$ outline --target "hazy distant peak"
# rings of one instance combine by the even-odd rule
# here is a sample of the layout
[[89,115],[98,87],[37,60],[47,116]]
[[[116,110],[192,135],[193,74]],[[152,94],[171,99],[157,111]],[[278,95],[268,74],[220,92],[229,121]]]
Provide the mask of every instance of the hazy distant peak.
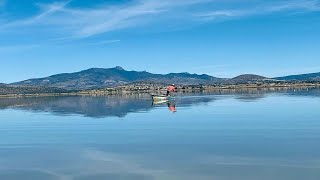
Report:
[[125,71],[123,70],[125,69],[120,66],[115,66],[117,67],[109,68],[92,68],[85,70],[79,72],[104,72],[110,70],[114,70]]
[[257,80],[261,79],[265,79],[267,78],[259,75],[251,74],[243,74],[241,75],[240,75],[236,77],[232,78],[235,79],[250,79],[253,80],[251,79]]
[[124,69],[124,68],[120,66],[116,66],[115,68],[114,66],[114,69],[123,71]]
[[268,78],[259,75],[251,74],[243,74],[238,76],[237,76],[226,81],[229,83],[237,84],[242,83],[246,83],[251,82],[263,80]]

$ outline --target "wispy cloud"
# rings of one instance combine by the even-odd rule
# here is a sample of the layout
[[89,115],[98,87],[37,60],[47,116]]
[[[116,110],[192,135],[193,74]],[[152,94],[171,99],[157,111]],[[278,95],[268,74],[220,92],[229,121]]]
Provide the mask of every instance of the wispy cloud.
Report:
[[[221,0],[135,0],[119,5],[112,5],[104,4],[98,5],[94,8],[78,8],[69,6],[70,1],[59,2],[48,4],[39,4],[40,13],[30,18],[14,21],[0,26],[0,29],[7,29],[19,27],[37,27],[45,26],[57,30],[70,38],[85,38],[100,34],[123,29],[154,24],[162,20],[167,23],[175,23],[179,20],[185,22],[191,22],[207,20],[213,21],[216,20],[236,18],[246,16],[250,16],[262,14],[267,14],[275,12],[290,11],[304,12],[307,11],[320,11],[319,0],[305,0],[259,1],[252,2],[248,7],[244,5],[239,8],[232,6],[233,1],[227,2],[231,5],[223,8],[219,7],[219,3],[225,2]],[[248,1],[240,0],[236,3],[244,3]]]
[[[55,14],[56,13],[62,10],[70,1],[67,1],[63,2],[58,2],[46,5],[39,5],[40,8],[42,8],[42,12],[30,18],[15,21],[7,23],[1,26],[0,27],[2,29],[19,27],[24,26],[31,26],[43,24],[51,15],[54,16]],[[60,20],[63,21],[63,19]]]
[[117,43],[121,41],[122,40],[118,40],[117,39],[113,40],[105,40],[97,42],[91,43],[88,45],[103,45]]
[[221,10],[217,10],[209,11],[198,13],[194,16],[202,17],[205,20],[214,20],[220,18],[227,18],[249,16],[257,15],[268,14],[279,12],[286,12],[290,11],[301,12],[320,11],[320,5],[318,0],[306,0],[302,1],[298,0],[299,1],[293,0],[288,0],[290,1],[285,1],[273,2],[265,3],[255,6],[248,8],[243,8],[239,9],[235,8]]
[[73,38],[82,38],[89,37],[94,35],[112,31],[125,28],[137,26],[143,24],[146,18],[154,15],[163,14],[170,11],[175,7],[182,7],[207,2],[212,0],[178,0],[173,2],[168,0],[154,0],[146,1],[141,0],[130,3],[116,6],[104,5],[91,9],[80,9],[69,7],[67,7],[70,1],[48,4],[39,5],[42,9],[41,13],[32,17],[27,19],[19,20],[2,25],[0,28],[10,28],[24,26],[36,26],[47,25],[53,26],[67,30]]

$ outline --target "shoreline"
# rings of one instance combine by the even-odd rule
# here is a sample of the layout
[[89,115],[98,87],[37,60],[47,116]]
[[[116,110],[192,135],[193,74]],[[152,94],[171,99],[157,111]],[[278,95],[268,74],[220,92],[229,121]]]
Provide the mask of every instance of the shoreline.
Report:
[[[0,99],[3,98],[15,98],[38,97],[56,97],[77,96],[111,96],[128,94],[153,93],[158,94],[162,92],[166,91],[166,87],[159,87],[155,89],[150,88],[150,86],[143,85],[144,87],[137,85],[134,86],[124,86],[115,88],[97,89],[89,90],[85,90],[77,92],[55,93],[46,93],[24,94],[6,94],[0,95]],[[204,92],[227,91],[252,90],[256,91],[267,90],[273,91],[289,89],[301,89],[316,88],[320,88],[320,83],[297,83],[293,84],[248,84],[226,85],[205,85],[181,86],[177,86],[177,93]]]

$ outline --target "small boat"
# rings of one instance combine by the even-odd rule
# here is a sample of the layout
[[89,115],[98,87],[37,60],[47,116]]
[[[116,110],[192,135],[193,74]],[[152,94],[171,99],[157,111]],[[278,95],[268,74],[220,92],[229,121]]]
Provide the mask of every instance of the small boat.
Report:
[[160,106],[164,104],[166,104],[170,101],[166,100],[157,101],[159,100],[153,100],[152,105],[155,106],[159,105]]
[[158,95],[152,95],[153,102],[154,101],[166,101],[174,99],[174,97],[172,96]]

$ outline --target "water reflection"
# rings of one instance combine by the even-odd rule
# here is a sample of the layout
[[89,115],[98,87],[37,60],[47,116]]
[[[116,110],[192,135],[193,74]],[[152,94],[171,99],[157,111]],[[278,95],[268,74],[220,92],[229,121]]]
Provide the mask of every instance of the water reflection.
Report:
[[169,102],[167,103],[169,110],[170,111],[174,113],[177,112],[176,106],[175,102]]
[[66,115],[79,114],[84,116],[97,118],[110,117],[125,117],[128,113],[137,112],[147,112],[154,108],[163,107],[168,107],[169,111],[176,113],[180,107],[187,107],[200,104],[206,104],[213,101],[216,101],[222,98],[233,98],[242,101],[257,101],[267,97],[273,93],[283,94],[289,96],[309,96],[320,97],[320,92],[319,88],[280,88],[276,89],[272,88],[266,88],[264,89],[227,89],[204,92],[178,94],[174,101],[167,102],[167,101],[152,102],[151,98],[149,94],[138,94],[115,96],[81,96],[59,97],[43,97],[21,98],[4,98],[0,99],[0,109],[14,109],[38,112],[47,112],[59,115]]
[[[87,96],[81,97],[44,97],[38,98],[0,99],[0,109],[11,109],[8,111],[0,111],[0,179],[9,180],[106,180],[141,180],[181,180],[210,180],[214,179],[225,180],[297,180],[304,179],[317,180],[320,176],[320,124],[319,119],[320,95],[318,89],[286,90],[250,90],[237,91],[231,90],[184,94],[178,94],[175,101],[158,103],[153,104],[149,95],[145,94],[122,96],[94,97]],[[95,117],[111,117],[109,116],[125,117],[123,121],[102,121]],[[77,114],[89,117],[73,116],[63,116]],[[35,112],[50,112],[48,115]],[[149,112],[136,114],[132,112]],[[173,117],[170,112],[176,112]],[[133,116],[126,116],[129,112]]]
[[9,109],[7,108],[15,109],[31,111],[42,112],[48,112],[53,113],[57,115],[67,115],[78,114],[90,117],[95,117],[95,118],[115,116],[116,117],[125,117],[128,113],[137,112],[145,112],[157,107],[163,107],[168,106],[170,111],[176,112],[175,104],[178,103],[180,107],[186,107],[201,103],[205,103],[216,100],[214,96],[204,96],[196,98],[190,98],[178,97],[175,102],[158,102],[157,104],[153,104],[149,94],[140,94],[138,95],[116,96],[83,96],[61,97],[44,97],[22,98],[11,98],[1,99],[0,104],[0,109]]

